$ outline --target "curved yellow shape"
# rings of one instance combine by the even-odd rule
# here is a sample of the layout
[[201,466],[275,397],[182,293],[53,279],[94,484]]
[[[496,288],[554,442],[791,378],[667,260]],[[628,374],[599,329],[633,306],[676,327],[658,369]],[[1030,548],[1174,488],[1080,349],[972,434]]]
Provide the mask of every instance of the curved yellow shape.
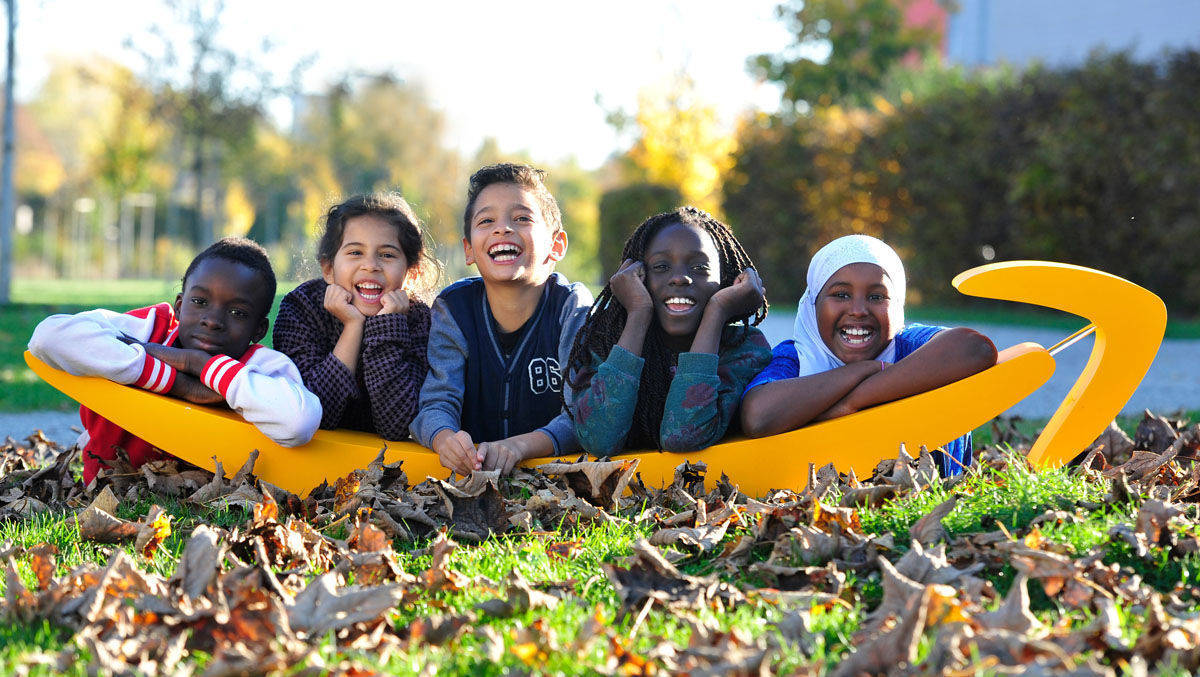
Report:
[[1031,449],[1029,460],[1036,465],[1061,465],[1087,447],[1117,415],[1141,382],[1154,359],[1164,335],[1167,316],[1165,305],[1155,294],[1120,277],[1081,266],[1041,261],[1012,261],[981,266],[958,274],[951,283],[962,293],[980,297],[1022,302],[1058,309],[1087,318],[1096,327],[1094,347],[1082,373]]
[[[800,489],[807,483],[809,463],[820,466],[832,462],[840,469],[866,476],[880,460],[895,457],[901,442],[915,455],[920,446],[938,447],[990,420],[1046,382],[1054,372],[1054,360],[1042,347],[1028,342],[1004,351],[1002,362],[976,375],[932,391],[783,434],[761,439],[733,439],[694,453],[643,452],[632,454],[640,459],[639,471],[647,485],[658,486],[671,482],[675,467],[684,461],[705,462],[713,479],[725,472],[746,494],[761,495],[778,488]],[[312,488],[367,466],[386,444],[386,462],[404,461],[403,469],[414,484],[428,475],[447,476],[434,453],[413,442],[387,442],[372,434],[340,430],[318,432],[310,443],[297,448],[280,447],[230,410],[193,404],[94,377],[77,377],[50,367],[26,352],[24,358],[34,372],[54,387],[150,443],[196,465],[212,469],[215,456],[230,474],[243,463],[252,449],[261,451],[254,470],[261,479],[304,496]],[[537,459],[524,465],[536,465],[557,459]]]

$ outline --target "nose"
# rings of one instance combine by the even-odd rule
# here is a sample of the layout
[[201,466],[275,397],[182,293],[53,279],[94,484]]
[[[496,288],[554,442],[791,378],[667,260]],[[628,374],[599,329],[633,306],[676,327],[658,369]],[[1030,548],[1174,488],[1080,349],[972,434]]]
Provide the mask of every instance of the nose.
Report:
[[201,325],[212,330],[223,330],[224,326],[223,318],[224,314],[223,310],[214,306],[210,305],[203,314],[200,319]]
[[505,218],[497,218],[493,224],[493,233],[502,233],[511,232],[513,229],[509,219]]
[[365,256],[362,260],[364,269],[372,271],[380,270],[382,266],[377,256]]
[[692,284],[693,280],[684,267],[673,271],[669,283],[674,286],[687,286]]
[[864,316],[868,314],[866,299],[863,297],[856,295],[852,298],[850,313],[855,316]]

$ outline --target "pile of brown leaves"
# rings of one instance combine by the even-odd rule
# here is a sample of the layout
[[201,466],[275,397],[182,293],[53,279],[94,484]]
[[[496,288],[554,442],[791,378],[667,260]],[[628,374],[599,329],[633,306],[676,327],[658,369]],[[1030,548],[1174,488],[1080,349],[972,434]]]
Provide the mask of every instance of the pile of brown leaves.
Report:
[[[23,519],[46,510],[75,514],[83,540],[134,544],[134,556],[114,547],[106,564],[86,564],[59,575],[54,546],[0,546],[6,584],[0,619],[8,623],[45,620],[74,631],[74,642],[59,654],[29,658],[63,668],[85,650],[111,673],[169,674],[183,670],[192,651],[212,655],[204,674],[258,673],[304,664],[318,671],[363,673],[362,665],[327,665],[319,646],[332,637],[337,651],[370,652],[381,659],[423,645],[443,646],[473,632],[493,661],[510,654],[535,671],[553,655],[604,654],[613,673],[769,674],[782,645],[812,650],[811,616],[838,608],[851,612],[869,603],[846,579],[881,581],[882,599],[866,614],[834,674],[954,674],[978,671],[1076,675],[1113,673],[1112,665],[1144,670],[1170,661],[1188,669],[1200,669],[1200,591],[1185,585],[1159,591],[1108,556],[1113,545],[1151,563],[1200,553],[1200,429],[1147,414],[1132,440],[1113,425],[1081,457],[1077,475],[1112,487],[1105,503],[1057,505],[1022,527],[949,535],[943,522],[970,486],[964,476],[942,480],[928,451],[881,462],[869,479],[813,467],[804,491],[781,490],[764,497],[745,496],[726,476],[712,482],[702,464],[681,464],[667,488],[645,487],[634,460],[556,463],[501,479],[493,472],[477,472],[457,482],[428,478],[412,487],[400,465],[376,462],[302,498],[254,480],[253,457],[231,478],[166,462],[134,468],[118,461],[86,489],[74,478],[71,454],[36,438],[0,449],[0,519]],[[619,635],[597,610],[570,638],[560,638],[540,620],[503,633],[487,621],[567,603],[584,605],[572,581],[534,584],[515,574],[500,582],[464,576],[447,565],[456,541],[477,542],[497,534],[571,533],[606,521],[650,526],[627,560],[602,565],[629,628]],[[135,522],[115,516],[120,502],[167,497],[207,509],[243,508],[249,518],[231,531],[202,524],[192,531],[169,579],[146,571],[137,558],[152,558],[171,533],[171,517],[156,506]],[[863,530],[859,510],[937,487],[951,497],[911,525],[909,543]],[[1106,505],[1131,505],[1132,523],[1112,526],[1108,543],[1081,554],[1042,535],[1047,525],[1076,521]],[[786,613],[770,630],[755,638],[713,625],[713,614],[745,604],[777,606]],[[394,612],[467,588],[495,594],[466,613],[424,615],[406,626],[396,626]],[[650,653],[636,655],[631,639],[654,610],[676,616],[692,628],[686,647],[660,637]],[[408,573],[397,560],[392,540],[430,539],[428,569]],[[1042,622],[1031,612],[1031,585],[1061,610],[1079,610],[1088,623]],[[983,450],[968,476],[999,477],[1006,465],[1026,463],[1018,454]],[[1146,620],[1136,642],[1124,638],[1118,607]],[[580,542],[561,539],[546,548],[553,556],[574,557]],[[17,571],[23,558],[37,581],[27,588]],[[1014,570],[1016,578],[1003,596],[993,586]],[[704,564],[705,576],[683,573],[682,564]],[[827,667],[816,661],[805,669],[820,674]]]

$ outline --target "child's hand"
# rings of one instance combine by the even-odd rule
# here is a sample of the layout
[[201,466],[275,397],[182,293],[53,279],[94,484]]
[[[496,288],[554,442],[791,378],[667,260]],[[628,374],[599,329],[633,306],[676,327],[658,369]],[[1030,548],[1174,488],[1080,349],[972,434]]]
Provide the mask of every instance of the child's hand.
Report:
[[186,373],[177,373],[170,392],[172,396],[191,402],[201,404],[211,404],[224,402],[224,398],[220,394],[204,385],[199,379]]
[[751,314],[761,305],[765,297],[765,288],[759,275],[753,268],[747,268],[741,272],[732,285],[716,292],[710,299],[705,312],[713,311],[721,313],[724,321]]
[[401,289],[396,289],[381,296],[382,309],[377,313],[380,315],[396,313],[406,315],[410,306],[409,298],[406,292]]
[[364,322],[364,315],[353,304],[353,297],[350,291],[336,284],[328,284],[324,299],[324,308],[345,325]]
[[524,450],[513,438],[503,440],[481,443],[478,448],[477,459],[485,470],[492,470],[499,469],[502,475],[507,475],[511,473],[515,465],[525,458]]
[[653,311],[653,301],[645,285],[645,273],[643,264],[627,258],[616,273],[610,278],[609,283],[612,294],[625,309],[627,314],[644,313],[649,313]]
[[444,429],[436,434],[433,440],[433,450],[439,455],[439,460],[443,466],[461,475],[467,475],[474,470],[483,469],[477,458],[477,453],[470,434],[465,431],[452,431],[448,429]]
[[212,356],[206,352],[198,349],[187,349],[171,347],[155,343],[141,343],[148,354],[170,365],[180,372],[198,377]]

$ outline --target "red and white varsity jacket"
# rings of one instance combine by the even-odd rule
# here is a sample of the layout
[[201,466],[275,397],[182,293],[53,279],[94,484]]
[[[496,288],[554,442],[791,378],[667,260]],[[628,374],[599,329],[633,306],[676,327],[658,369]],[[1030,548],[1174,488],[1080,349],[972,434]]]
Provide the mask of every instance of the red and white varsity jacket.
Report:
[[[177,342],[178,324],[172,305],[163,303],[122,314],[100,308],[73,315],[52,315],[37,325],[29,344],[30,351],[47,364],[75,375],[96,376],[161,393],[169,392],[176,377],[176,369],[147,353],[141,345],[124,343],[121,336],[171,346]],[[319,399],[305,388],[298,369],[286,355],[254,343],[239,360],[222,354],[212,357],[202,370],[201,381],[224,397],[229,406],[268,437],[283,446],[297,446],[308,442],[320,424],[322,412]],[[84,482],[90,484],[104,461],[115,458],[115,447],[122,447],[134,466],[167,457],[163,452],[82,406],[81,417],[85,430],[78,443],[84,450]]]

